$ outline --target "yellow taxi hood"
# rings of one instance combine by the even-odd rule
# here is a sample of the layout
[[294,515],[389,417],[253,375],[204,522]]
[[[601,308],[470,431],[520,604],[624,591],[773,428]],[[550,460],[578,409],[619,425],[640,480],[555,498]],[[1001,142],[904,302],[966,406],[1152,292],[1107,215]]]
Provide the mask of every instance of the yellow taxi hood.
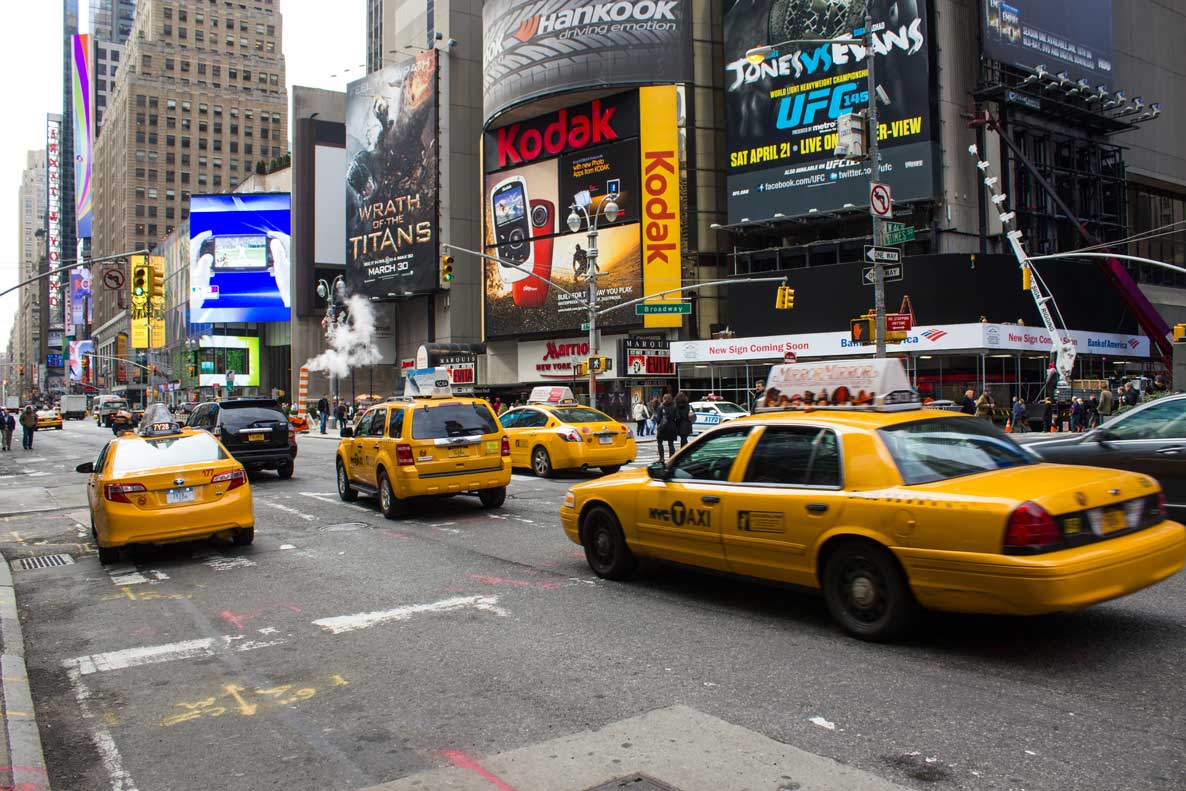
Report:
[[646,468],[637,468],[622,471],[595,479],[576,484],[569,490],[583,495],[598,490],[625,485],[633,485],[647,481],[649,477]]
[[1037,503],[1054,515],[1106,505],[1155,493],[1160,487],[1150,476],[1112,469],[1071,465],[1037,464],[984,473],[908,487],[912,491],[926,492],[1019,502],[1029,500]]

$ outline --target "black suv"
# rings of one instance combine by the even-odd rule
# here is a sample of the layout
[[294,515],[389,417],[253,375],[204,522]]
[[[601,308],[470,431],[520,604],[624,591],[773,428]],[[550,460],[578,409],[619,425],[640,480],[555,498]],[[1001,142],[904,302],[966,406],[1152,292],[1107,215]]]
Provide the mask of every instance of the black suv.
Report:
[[248,469],[275,469],[281,479],[292,477],[297,449],[294,431],[276,399],[241,398],[198,404],[189,417],[187,425],[208,430],[216,435],[232,456]]

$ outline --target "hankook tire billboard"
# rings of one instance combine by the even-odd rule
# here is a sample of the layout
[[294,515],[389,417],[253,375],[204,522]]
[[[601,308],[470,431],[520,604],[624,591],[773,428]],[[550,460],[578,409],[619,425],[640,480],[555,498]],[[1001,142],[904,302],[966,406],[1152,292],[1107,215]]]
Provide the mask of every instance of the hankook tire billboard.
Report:
[[692,79],[691,0],[487,0],[483,6],[483,30],[484,116],[487,123],[510,107],[547,95],[607,86],[687,82]]
[[[797,40],[849,38],[864,24],[865,0],[725,0],[725,61],[726,123],[729,159],[727,175],[728,213],[730,223],[772,218],[778,212],[787,217],[868,204],[869,161],[839,159],[834,156],[838,118],[868,106],[868,87],[865,46],[848,43],[785,43]],[[935,159],[931,110],[930,39],[927,0],[869,0],[873,23],[877,81],[889,102],[880,106],[881,181],[891,184],[895,201],[930,199],[935,193]],[[761,64],[746,60],[747,50],[764,45],[776,48]]]

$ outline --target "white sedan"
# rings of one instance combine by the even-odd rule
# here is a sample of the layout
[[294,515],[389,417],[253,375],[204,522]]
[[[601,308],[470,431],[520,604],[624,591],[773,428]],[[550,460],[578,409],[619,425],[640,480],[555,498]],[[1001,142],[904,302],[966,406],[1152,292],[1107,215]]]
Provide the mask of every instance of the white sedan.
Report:
[[697,401],[690,404],[694,415],[693,434],[697,434],[725,422],[738,418],[750,415],[749,411],[733,402],[723,401]]

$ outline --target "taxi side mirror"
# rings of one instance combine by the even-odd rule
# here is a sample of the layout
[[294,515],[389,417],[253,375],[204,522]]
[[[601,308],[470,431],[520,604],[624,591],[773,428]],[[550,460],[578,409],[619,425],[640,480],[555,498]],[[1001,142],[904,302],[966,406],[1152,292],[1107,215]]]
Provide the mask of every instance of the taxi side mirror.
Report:
[[86,462],[76,466],[76,472],[81,473],[94,473],[94,462]]
[[650,478],[665,481],[669,479],[670,477],[666,464],[663,462],[654,462],[647,467],[647,472]]
[[348,426],[343,426],[340,430],[340,437],[345,438],[351,438],[354,436],[353,427],[346,425]]
[[1104,448],[1110,449],[1111,447],[1110,443],[1116,439],[1115,435],[1108,429],[1102,428],[1098,428],[1091,437]]

